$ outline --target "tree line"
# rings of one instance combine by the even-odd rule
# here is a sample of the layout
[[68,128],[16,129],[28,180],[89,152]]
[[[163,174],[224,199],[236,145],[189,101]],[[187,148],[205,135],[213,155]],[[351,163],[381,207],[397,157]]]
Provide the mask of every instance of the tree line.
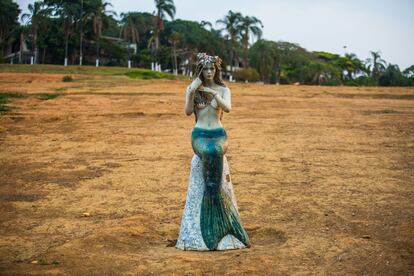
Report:
[[139,12],[115,13],[111,4],[104,0],[41,0],[28,5],[28,13],[22,14],[18,5],[11,0],[0,0],[0,62],[19,63],[112,66],[122,66],[146,68],[190,75],[193,69],[194,57],[197,52],[206,52],[223,58],[223,73],[226,78],[242,81],[288,84],[347,85],[366,85],[399,86],[414,85],[414,65],[401,71],[399,67],[383,60],[379,51],[372,51],[369,58],[362,60],[352,53],[341,55],[318,51],[309,51],[294,42],[262,40],[263,23],[258,18],[231,11],[213,23],[204,21],[196,22],[175,18],[176,9],[173,0],[154,0],[154,13]]

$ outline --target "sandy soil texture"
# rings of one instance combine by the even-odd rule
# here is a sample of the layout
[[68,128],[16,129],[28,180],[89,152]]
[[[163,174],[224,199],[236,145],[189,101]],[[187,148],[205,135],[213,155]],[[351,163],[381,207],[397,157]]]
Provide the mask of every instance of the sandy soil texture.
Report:
[[62,75],[0,73],[0,92],[61,93],[59,97],[47,101],[32,97],[12,99],[13,111],[0,115],[0,275],[142,275],[152,274],[181,275],[414,275],[414,88],[370,88],[283,86],[248,84],[232,84],[233,112],[224,115],[223,122],[229,137],[228,156],[233,183],[243,223],[252,241],[252,248],[222,252],[184,252],[171,247],[177,237],[185,200],[192,151],[189,137],[195,117],[187,117],[183,110],[185,81],[151,80],[133,80],[119,76],[93,76],[73,75],[74,82],[62,83]]

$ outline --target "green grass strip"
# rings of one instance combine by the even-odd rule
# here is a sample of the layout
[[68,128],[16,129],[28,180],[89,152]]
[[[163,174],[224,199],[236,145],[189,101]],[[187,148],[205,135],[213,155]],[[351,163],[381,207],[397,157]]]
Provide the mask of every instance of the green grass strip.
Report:
[[[0,73],[37,73],[60,74],[76,74],[109,75],[120,76],[124,75],[134,79],[167,79],[186,78],[181,76],[176,76],[172,74],[153,71],[146,69],[129,69],[125,67],[111,67],[79,66],[67,66],[67,67],[60,65],[38,65],[16,64],[0,64]],[[71,81],[68,76],[64,81]]]

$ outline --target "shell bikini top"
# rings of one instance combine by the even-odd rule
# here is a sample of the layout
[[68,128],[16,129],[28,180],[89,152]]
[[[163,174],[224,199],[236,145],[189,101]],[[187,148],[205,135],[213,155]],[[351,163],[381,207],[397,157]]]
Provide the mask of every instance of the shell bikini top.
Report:
[[[220,116],[219,115],[220,119],[221,120],[223,116],[223,110],[219,107],[215,98],[213,96],[213,98],[209,100],[204,94],[202,91],[197,90],[195,94],[194,101],[194,106],[199,109],[203,109],[209,105],[211,105],[214,109],[218,110],[221,109]],[[195,108],[194,112],[195,118],[196,123],[198,120],[198,118],[197,113]]]
[[208,99],[204,93],[202,91],[198,90],[197,90],[195,94],[194,101],[195,108],[196,107],[200,109],[203,109],[209,105],[210,105],[215,109],[219,109],[217,102],[214,97],[210,99]]

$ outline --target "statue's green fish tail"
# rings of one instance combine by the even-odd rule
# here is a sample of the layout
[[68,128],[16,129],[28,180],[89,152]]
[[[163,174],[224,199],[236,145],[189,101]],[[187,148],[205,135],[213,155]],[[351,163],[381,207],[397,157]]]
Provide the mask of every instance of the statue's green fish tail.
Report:
[[240,219],[235,208],[227,194],[221,189],[219,191],[207,188],[204,193],[202,200],[200,222],[203,239],[207,247],[211,250],[216,249],[221,239],[230,233],[248,247],[250,244],[247,234],[240,223]]

